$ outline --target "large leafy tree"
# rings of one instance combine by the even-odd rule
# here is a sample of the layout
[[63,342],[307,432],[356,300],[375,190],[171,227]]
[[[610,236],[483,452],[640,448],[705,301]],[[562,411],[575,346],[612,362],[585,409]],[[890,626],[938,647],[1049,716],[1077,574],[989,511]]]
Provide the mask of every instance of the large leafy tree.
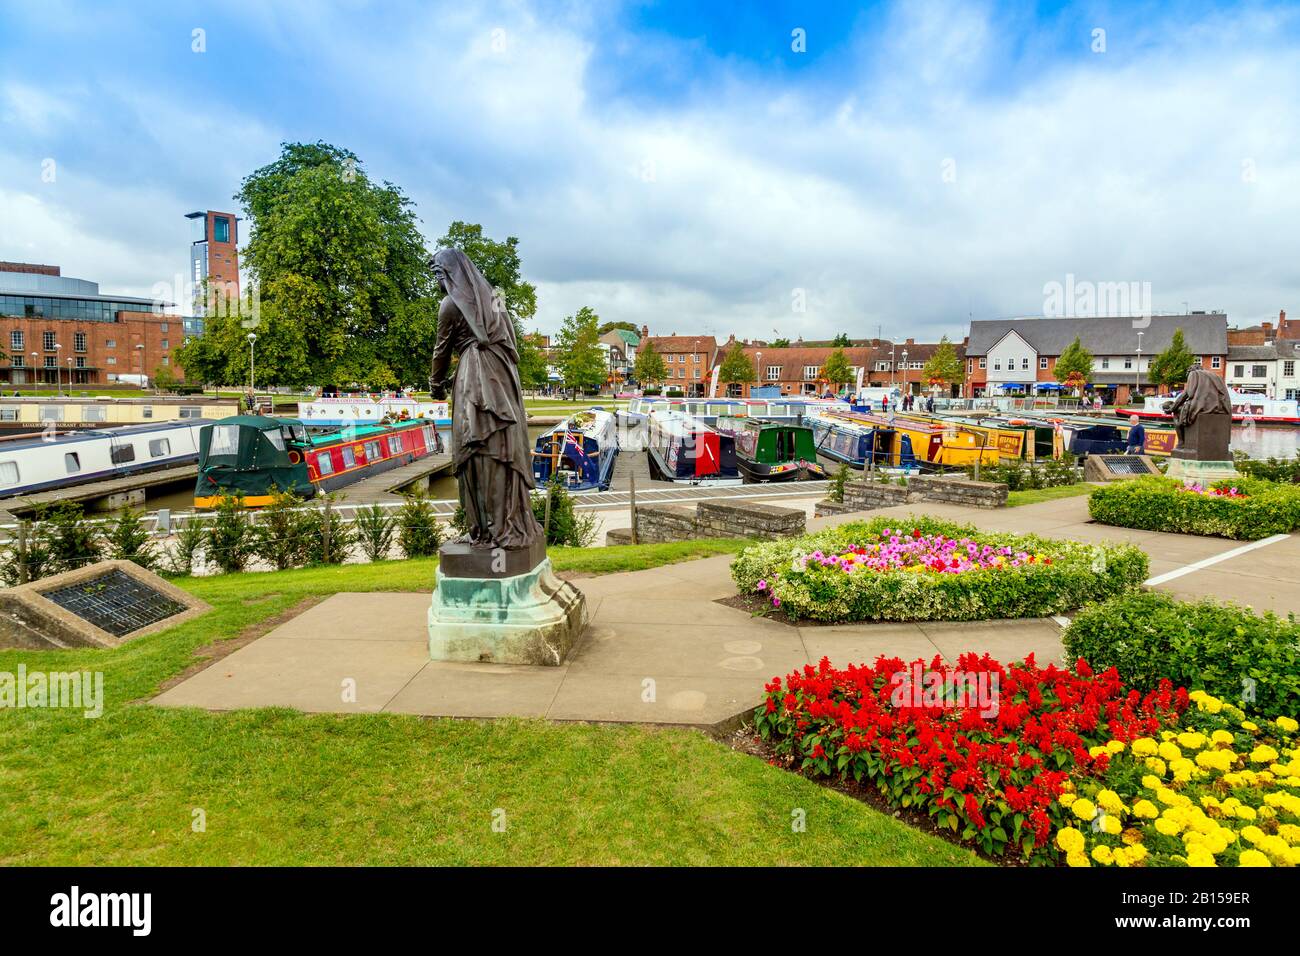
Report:
[[770,343],[770,347],[775,348],[787,348],[791,347],[791,341],[787,338],[782,337],[774,340]]
[[854,380],[855,374],[843,348],[835,348],[828,357],[821,371],[821,377],[833,385],[842,386]]
[[667,369],[664,360],[654,347],[653,342],[647,338],[638,348],[633,370],[633,374],[637,381],[643,385],[651,383],[662,383],[667,377]]
[[604,353],[599,344],[599,317],[592,309],[584,306],[573,315],[564,319],[557,341],[557,365],[565,385],[570,388],[585,390],[597,389],[605,383],[608,373]]
[[1092,374],[1094,362],[1094,356],[1082,345],[1080,337],[1076,337],[1074,341],[1064,350],[1057,360],[1054,371],[1057,381],[1064,384],[1072,380],[1076,382],[1085,382]]
[[1149,381],[1157,385],[1163,385],[1173,388],[1185,384],[1191,368],[1198,363],[1198,359],[1187,346],[1182,328],[1176,328],[1169,346],[1151,360],[1148,375]]
[[[357,156],[349,150],[319,142],[284,144],[280,158],[248,175],[236,197],[252,227],[243,262],[261,294],[261,309],[256,321],[258,381],[285,383],[397,385],[422,381],[436,331],[436,293],[424,243],[411,202],[395,184],[371,182]],[[218,334],[216,340],[231,367],[241,364],[229,347],[242,336]]]
[[924,374],[929,384],[939,383],[950,386],[959,383],[963,380],[962,365],[955,348],[945,334],[941,339],[935,351],[925,365]]
[[719,382],[725,385],[734,383],[743,384],[749,384],[755,382],[757,378],[753,360],[740,343],[735,343],[725,354],[720,364],[719,373]]
[[616,329],[619,329],[631,332],[635,334],[639,334],[639,330],[635,324],[629,321],[623,320],[618,321],[607,321],[601,324],[598,330],[600,335],[604,335]]
[[843,332],[835,336],[831,343],[833,347],[840,348],[845,348],[851,346],[852,342],[847,332]]

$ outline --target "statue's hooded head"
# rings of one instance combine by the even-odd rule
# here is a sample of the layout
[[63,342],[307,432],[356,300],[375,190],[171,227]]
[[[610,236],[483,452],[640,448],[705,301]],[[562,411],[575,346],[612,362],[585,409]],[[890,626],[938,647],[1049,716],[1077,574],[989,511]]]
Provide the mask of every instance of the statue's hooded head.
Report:
[[465,253],[458,248],[442,248],[430,258],[429,263],[440,288],[455,304],[470,325],[482,330],[487,342],[505,344],[514,349],[514,331],[502,299]]

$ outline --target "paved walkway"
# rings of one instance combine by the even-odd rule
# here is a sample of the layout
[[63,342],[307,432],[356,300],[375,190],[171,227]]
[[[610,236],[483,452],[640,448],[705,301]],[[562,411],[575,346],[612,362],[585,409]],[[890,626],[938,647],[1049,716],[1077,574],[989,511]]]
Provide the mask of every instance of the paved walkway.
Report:
[[[756,706],[766,680],[826,656],[838,663],[872,660],[882,652],[911,659],[939,654],[950,659],[966,649],[1010,661],[1033,651],[1041,662],[1061,659],[1060,625],[1047,619],[958,623],[882,624],[794,627],[755,617],[715,602],[734,593],[727,556],[575,581],[587,597],[591,624],[568,663],[558,668],[428,662],[425,623],[429,594],[337,594],[155,698],[155,704],[220,709],[285,705],[312,712],[390,712],[475,718],[517,716],[570,720],[714,726]],[[1293,537],[1247,547],[1221,539],[1132,531],[1087,523],[1086,498],[1076,498],[993,512],[943,505],[906,506],[871,513],[900,516],[922,513],[969,522],[987,530],[1029,532],[1088,541],[1130,540],[1152,555],[1152,585],[1187,598],[1211,596],[1284,612],[1300,609],[1300,543]],[[840,516],[809,522],[814,529],[847,520]]]

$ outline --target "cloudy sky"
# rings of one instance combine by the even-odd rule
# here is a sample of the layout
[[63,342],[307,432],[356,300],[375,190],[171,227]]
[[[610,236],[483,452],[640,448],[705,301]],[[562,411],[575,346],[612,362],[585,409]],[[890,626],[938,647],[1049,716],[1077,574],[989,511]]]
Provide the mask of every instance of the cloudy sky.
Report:
[[966,319],[1041,314],[1048,282],[1149,282],[1153,310],[1223,309],[1237,325],[1300,310],[1300,7],[1268,4],[1107,4],[566,2],[342,3],[227,0],[224,4],[0,1],[0,258],[53,263],[110,291],[145,295],[187,271],[188,211],[230,208],[241,177],[276,157],[279,142],[325,140],[355,150],[373,178],[395,181],[413,198],[430,241],[454,219],[480,222],[493,237],[519,236],[526,276],[539,287],[538,327],[550,331],[580,305],[666,333],[696,331],[764,337],[964,334]]

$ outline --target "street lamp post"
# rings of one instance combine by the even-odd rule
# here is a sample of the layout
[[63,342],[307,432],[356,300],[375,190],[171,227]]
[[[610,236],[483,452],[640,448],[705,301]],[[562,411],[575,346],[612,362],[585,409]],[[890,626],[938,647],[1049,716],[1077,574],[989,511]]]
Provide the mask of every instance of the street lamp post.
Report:
[[134,349],[139,353],[140,359],[140,372],[142,380],[142,388],[147,390],[149,382],[148,376],[145,370],[146,363],[144,351],[146,346],[142,343],[138,343]]
[[250,407],[252,402],[255,389],[254,350],[254,344],[257,337],[254,332],[249,332],[247,336],[250,352],[250,380],[249,378]]
[[907,363],[908,357],[908,352],[905,348],[901,353],[902,363],[902,385],[904,394],[908,394],[907,373],[908,367]]
[[38,390],[38,385],[36,372],[38,368],[39,353],[33,350],[30,354],[32,361],[32,377],[33,395],[35,396]]
[[70,355],[66,360],[69,369],[68,382],[68,396],[71,397],[72,388],[71,390],[73,374],[73,369],[74,359]]
[[56,352],[56,361],[55,365],[56,379],[56,388],[58,396],[62,398],[62,389],[61,366],[59,359],[61,356],[62,344],[56,342],[55,348]]
[[1137,350],[1137,354],[1135,366],[1135,397],[1140,396],[1141,353],[1142,354],[1141,343],[1143,332],[1138,330]]

